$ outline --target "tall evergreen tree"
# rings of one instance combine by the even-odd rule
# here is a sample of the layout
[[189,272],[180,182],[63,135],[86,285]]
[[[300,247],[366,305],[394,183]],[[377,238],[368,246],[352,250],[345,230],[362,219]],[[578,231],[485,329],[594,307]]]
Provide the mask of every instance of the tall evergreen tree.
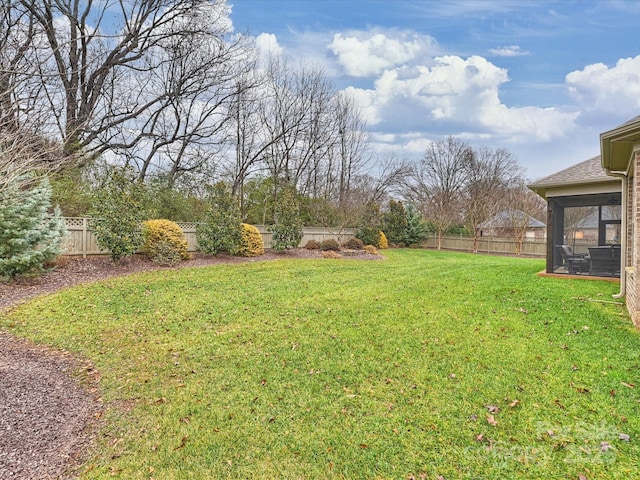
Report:
[[413,204],[407,204],[405,209],[407,222],[406,229],[405,242],[407,246],[418,245],[427,238],[429,230],[428,226],[420,212],[415,208]]
[[284,190],[275,207],[275,223],[269,227],[269,231],[273,233],[272,242],[272,246],[275,250],[280,252],[290,248],[294,248],[298,247],[303,236],[303,224],[300,217],[300,210],[293,189]]
[[371,201],[365,205],[363,214],[359,222],[356,234],[356,237],[363,241],[364,245],[373,245],[377,247],[379,243],[380,233],[383,227],[382,225],[383,221],[382,215],[380,211],[380,207],[375,202]]
[[388,239],[392,244],[401,245],[407,245],[407,230],[408,224],[407,213],[402,202],[390,200],[389,205],[389,210],[383,216],[383,229]]
[[28,180],[23,180],[8,186],[0,192],[0,276],[12,277],[41,270],[45,263],[51,261],[61,253],[61,242],[67,232],[59,209],[55,207],[51,215],[50,210],[51,186],[46,178],[38,184],[25,188],[19,188],[18,184],[29,185]]
[[91,226],[99,246],[110,251],[111,256],[114,261],[118,261],[135,253],[143,245],[143,238],[141,232],[143,220],[147,220],[147,213],[144,206],[146,193],[144,186],[135,179],[134,172],[130,169],[114,167],[108,170],[104,183],[94,194],[93,203],[91,214],[93,218]]
[[206,219],[195,227],[199,250],[208,254],[215,255],[222,251],[231,252],[235,251],[240,244],[242,237],[240,208],[230,190],[222,181],[208,188]]

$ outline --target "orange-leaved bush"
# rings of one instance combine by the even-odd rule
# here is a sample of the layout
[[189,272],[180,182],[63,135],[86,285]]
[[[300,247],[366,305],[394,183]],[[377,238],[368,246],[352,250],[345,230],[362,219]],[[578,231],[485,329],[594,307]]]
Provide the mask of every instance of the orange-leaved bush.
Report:
[[377,247],[380,249],[388,249],[388,241],[386,236],[384,232],[380,230],[378,238],[378,243]]
[[154,262],[165,265],[174,265],[182,261],[190,258],[187,241],[181,228],[174,222],[164,219],[156,219],[143,222],[142,234],[144,241],[142,249]]
[[367,254],[377,255],[378,253],[378,251],[376,247],[372,245],[367,245],[363,247],[365,248],[364,249]]
[[251,257],[259,256],[264,254],[264,245],[262,236],[257,228],[253,225],[242,223],[241,226],[241,239],[239,244],[235,250],[231,253],[236,256]]

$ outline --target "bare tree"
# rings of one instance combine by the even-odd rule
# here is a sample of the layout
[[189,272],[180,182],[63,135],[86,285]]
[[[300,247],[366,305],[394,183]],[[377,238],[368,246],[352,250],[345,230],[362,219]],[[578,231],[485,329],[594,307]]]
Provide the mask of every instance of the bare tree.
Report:
[[464,207],[463,211],[465,225],[469,231],[474,233],[473,251],[477,253],[479,232],[478,225],[488,220],[505,208],[503,200],[507,191],[516,184],[522,181],[521,168],[512,154],[504,149],[491,150],[486,148],[474,150],[471,160],[466,164],[467,176],[466,185],[464,189]]
[[[335,106],[335,126],[337,130],[337,140],[336,150],[339,161],[336,167],[337,172],[338,205],[343,208],[351,190],[353,178],[359,174],[369,159],[368,149],[370,141],[362,115],[351,98],[342,92],[336,97]],[[391,172],[386,171],[379,177],[383,184],[391,181],[394,176]],[[391,161],[382,166],[385,169],[394,170],[391,166]]]
[[[242,94],[242,90],[251,88],[252,84],[238,82],[237,78],[247,78],[247,72],[252,64],[246,58],[247,46],[240,40],[230,43],[209,33],[192,33],[190,42],[186,44],[178,37],[172,38],[170,43],[155,48],[155,56],[166,59],[145,75],[130,78],[128,83],[144,82],[137,91],[146,91],[153,84],[155,90],[167,92],[164,98],[134,120],[124,123],[117,128],[118,135],[103,141],[111,146],[111,150],[135,166],[140,180],[162,175],[171,187],[180,176],[201,171],[217,161],[227,146],[230,133],[231,105],[236,96]],[[197,21],[208,21],[203,17]]]
[[38,100],[42,90],[32,74],[36,67],[30,54],[33,40],[38,28],[17,1],[10,0],[0,5],[0,194],[10,186],[19,189],[37,180],[37,176],[56,170],[61,166],[61,151],[60,144],[47,138],[46,129],[49,113]]
[[421,160],[412,166],[406,180],[404,191],[407,199],[420,208],[426,219],[432,223],[436,229],[438,250],[440,249],[443,234],[451,225],[462,222],[463,193],[468,181],[468,173],[467,164],[473,160],[473,150],[464,142],[449,136],[447,139],[433,143],[429,146]]
[[543,199],[528,188],[524,179],[521,179],[505,193],[503,205],[505,205],[506,219],[508,226],[508,231],[514,238],[516,242],[516,249],[515,253],[518,255],[522,252],[522,245],[527,232],[531,229],[531,225],[532,219],[539,219],[544,218],[544,213],[546,210],[546,204]]
[[[65,152],[69,154],[82,150],[98,154],[114,148],[147,150],[148,146],[139,145],[158,135],[162,136],[161,146],[153,145],[157,152],[168,144],[172,145],[170,157],[185,156],[180,150],[196,126],[202,126],[202,114],[206,115],[206,108],[194,115],[193,107],[194,91],[210,87],[202,79],[228,58],[230,48],[224,47],[224,36],[228,31],[228,7],[224,1],[212,2],[205,0],[88,0],[20,0],[20,5],[41,34],[34,39],[32,52],[40,66],[38,73],[44,93],[42,97],[55,117]],[[177,126],[176,117],[189,114],[189,126]],[[135,132],[123,141],[122,131]],[[46,52],[36,46],[46,44]]]

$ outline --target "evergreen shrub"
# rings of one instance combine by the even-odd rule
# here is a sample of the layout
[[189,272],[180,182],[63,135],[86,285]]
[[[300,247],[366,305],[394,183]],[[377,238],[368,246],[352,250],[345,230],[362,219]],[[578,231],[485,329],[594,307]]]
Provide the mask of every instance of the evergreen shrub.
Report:
[[275,223],[268,228],[272,235],[272,248],[279,252],[289,249],[298,247],[303,236],[303,224],[300,217],[299,206],[293,191],[285,190],[275,207]]
[[61,252],[61,242],[67,233],[59,208],[54,209],[53,215],[49,215],[51,192],[51,188],[46,178],[41,183],[26,189],[21,189],[14,185],[8,185],[0,192],[0,276],[13,278],[19,275],[40,271],[46,263],[52,262]]
[[380,249],[388,249],[388,247],[389,247],[387,238],[384,232],[380,231],[378,235],[378,239],[377,246]]
[[262,237],[257,227],[249,224],[243,223],[241,225],[241,239],[239,244],[236,249],[233,249],[230,253],[237,256],[250,257],[260,256],[264,254],[264,245]]
[[347,249],[354,250],[362,250],[364,246],[364,242],[358,238],[354,237],[353,237],[343,243],[343,247]]
[[175,265],[190,258],[188,251],[188,243],[181,228],[174,222],[164,219],[147,220],[143,223],[142,234],[144,240],[143,251],[155,262],[164,265]]
[[238,249],[241,241],[242,231],[240,210],[228,187],[222,182],[208,188],[206,220],[204,222],[198,223],[196,227],[196,236],[199,250],[205,254],[216,255],[222,251],[231,253]]
[[334,239],[326,239],[321,242],[320,246],[320,250],[323,251],[334,251],[339,252],[340,250],[340,245],[338,241]]
[[320,242],[312,239],[306,243],[304,248],[308,250],[319,250],[320,248]]
[[143,244],[141,229],[142,223],[148,217],[145,208],[146,193],[143,185],[135,179],[135,175],[131,168],[119,168],[113,167],[107,171],[103,185],[94,192],[93,199],[91,228],[96,238],[97,244],[102,248],[109,250],[113,261],[118,261],[135,253]]

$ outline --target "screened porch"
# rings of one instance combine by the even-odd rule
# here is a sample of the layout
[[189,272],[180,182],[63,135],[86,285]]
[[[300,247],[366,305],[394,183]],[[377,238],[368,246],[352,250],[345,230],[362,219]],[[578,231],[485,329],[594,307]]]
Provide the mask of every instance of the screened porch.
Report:
[[547,269],[547,273],[608,277],[619,277],[621,261],[621,192],[600,194],[548,197],[549,219]]

